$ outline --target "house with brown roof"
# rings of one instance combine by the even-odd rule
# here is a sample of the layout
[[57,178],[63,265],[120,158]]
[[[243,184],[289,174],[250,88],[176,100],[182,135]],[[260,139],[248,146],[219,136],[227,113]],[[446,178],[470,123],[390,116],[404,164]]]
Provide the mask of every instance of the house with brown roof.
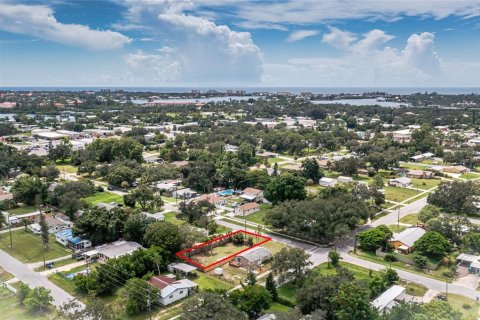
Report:
[[211,204],[215,206],[223,206],[227,204],[226,198],[218,196],[215,194],[205,194],[203,195],[202,195],[193,200],[193,201],[197,203],[203,201],[209,202]]
[[148,283],[155,288],[159,289],[158,297],[158,301],[164,306],[169,305],[188,296],[196,291],[198,287],[198,284],[190,280],[186,279],[177,280],[174,276],[172,277],[161,275],[157,275],[148,280]]
[[250,202],[248,203],[247,203],[237,207],[234,211],[235,215],[247,215],[252,213],[257,212],[260,210],[258,203],[254,202]]
[[248,201],[263,202],[264,198],[263,190],[252,188],[249,187],[249,188],[244,189],[242,194],[240,197]]
[[435,175],[435,173],[431,171],[419,170],[413,170],[411,169],[406,172],[406,176],[409,178],[424,179],[432,179]]

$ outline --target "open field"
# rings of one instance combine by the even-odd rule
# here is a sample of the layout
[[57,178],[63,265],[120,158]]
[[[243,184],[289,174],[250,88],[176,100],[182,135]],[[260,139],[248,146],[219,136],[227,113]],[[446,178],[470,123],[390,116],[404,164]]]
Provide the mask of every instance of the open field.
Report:
[[418,225],[416,224],[421,222],[418,219],[417,214],[410,214],[406,216],[405,216],[400,219],[400,222],[403,223],[413,225]]
[[385,196],[386,200],[394,201],[397,202],[401,202],[412,197],[416,196],[418,193],[418,191],[410,189],[395,187],[386,187],[384,188],[385,192]]
[[393,224],[391,225],[387,225],[388,229],[394,233],[399,233],[403,231],[408,228],[405,226],[401,226],[403,225],[398,226],[397,224]]
[[260,209],[258,212],[252,213],[246,216],[245,217],[246,220],[252,222],[259,224],[265,224],[263,220],[263,218],[268,210],[272,207],[271,205],[262,203],[262,204],[259,205]]
[[[9,234],[2,234],[0,237],[0,248],[17,259],[25,263],[29,263],[38,262],[43,260],[41,241],[40,237],[35,235],[28,231],[22,229],[20,230],[12,231],[13,248],[9,248],[10,242]],[[49,260],[65,256],[71,254],[71,251],[67,249],[58,243],[53,235],[51,235],[49,241],[48,249],[45,249],[45,259]]]
[[83,198],[83,200],[89,204],[90,205],[95,205],[99,203],[103,203],[116,202],[120,204],[123,204],[123,197],[119,195],[105,191],[103,192],[99,192],[95,194],[92,196]]
[[[61,171],[64,171],[68,173],[72,173],[76,174],[78,169],[79,168],[71,165],[57,164],[56,163],[56,167]],[[62,175],[59,176],[62,177]]]
[[165,220],[167,222],[169,222],[176,225],[181,225],[185,223],[186,223],[186,221],[178,219],[176,216],[178,213],[178,212],[171,211],[164,214]]
[[427,190],[439,185],[442,181],[443,180],[437,179],[412,179],[413,188],[414,187],[420,189]]
[[465,173],[461,175],[460,174],[460,178],[467,180],[477,179],[480,178],[480,174],[479,173],[471,172],[469,173]]
[[192,260],[204,266],[206,266],[221,260],[224,258],[248,248],[250,247],[246,245],[239,245],[237,246],[230,242],[224,245],[213,248],[211,252],[209,251],[205,251],[201,253],[191,256]]

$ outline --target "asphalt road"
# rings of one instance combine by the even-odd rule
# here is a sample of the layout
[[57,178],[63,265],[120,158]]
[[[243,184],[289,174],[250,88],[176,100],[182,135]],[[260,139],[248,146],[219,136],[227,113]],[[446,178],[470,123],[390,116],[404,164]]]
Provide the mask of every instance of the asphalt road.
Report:
[[[53,298],[53,304],[58,307],[70,300],[75,299],[74,297],[62,289],[51,282],[44,276],[39,273],[32,270],[26,265],[12,257],[2,250],[0,250],[0,265],[7,271],[12,274],[18,279],[23,282],[27,284],[32,288],[37,287],[43,287],[49,289]],[[79,302],[82,308],[84,307],[83,303]]]

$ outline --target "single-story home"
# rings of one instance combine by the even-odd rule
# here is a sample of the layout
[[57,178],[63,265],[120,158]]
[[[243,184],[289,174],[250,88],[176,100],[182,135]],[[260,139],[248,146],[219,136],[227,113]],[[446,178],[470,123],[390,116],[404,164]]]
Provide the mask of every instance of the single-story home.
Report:
[[267,261],[272,258],[272,253],[267,249],[263,247],[259,246],[238,254],[232,262],[232,264],[241,267],[249,269],[255,269],[259,267],[263,262]]
[[318,159],[317,161],[318,165],[322,168],[328,168],[330,164],[330,160],[328,159]]
[[340,176],[337,178],[337,182],[342,183],[351,183],[353,182],[353,178],[351,177],[344,176]]
[[70,248],[75,251],[79,250],[83,250],[92,246],[92,244],[89,240],[83,239],[80,237],[74,237],[73,234],[72,229],[69,228],[58,232],[55,235],[56,241],[69,248]]
[[402,251],[407,254],[411,253],[413,247],[415,242],[427,232],[424,229],[419,227],[413,227],[405,229],[403,232],[393,234],[393,238],[387,242],[396,250]]
[[252,188],[249,187],[244,189],[242,194],[240,197],[249,201],[262,202],[264,199],[263,190]]
[[108,211],[113,210],[115,208],[119,207],[119,204],[115,202],[105,203],[101,202],[96,204],[95,207],[102,208],[106,209]]
[[167,266],[167,270],[172,273],[177,274],[185,275],[185,276],[194,272],[198,269],[197,268],[193,266],[183,263],[172,263]]
[[227,204],[227,200],[223,197],[218,196],[215,194],[205,194],[203,195],[202,195],[193,200],[193,201],[197,202],[206,201],[215,206],[223,206]]
[[332,178],[324,177],[322,177],[319,181],[319,185],[327,187],[335,187],[337,180]]
[[13,194],[4,190],[3,188],[0,188],[0,201],[8,200],[12,200],[13,198]]
[[470,172],[470,169],[464,166],[460,165],[455,165],[457,166],[451,166],[445,167],[444,166],[442,171],[446,173],[450,173],[461,174]]
[[151,278],[148,282],[151,285],[159,289],[158,298],[161,305],[165,306],[169,305],[186,297],[196,291],[198,287],[198,284],[190,280],[186,279],[177,280],[175,277],[171,277],[160,275]]
[[260,210],[258,203],[254,202],[250,202],[236,207],[234,211],[235,215],[247,215],[252,213],[257,212]]
[[[45,221],[48,227],[48,233],[53,234],[65,229],[70,228],[74,225],[71,221],[64,220],[60,218],[52,216],[51,214],[44,214]],[[36,223],[31,224],[27,226],[28,229],[35,234],[41,234],[41,227],[39,223],[40,219],[40,217],[38,217]]]
[[435,172],[422,170],[409,170],[405,173],[408,178],[425,179],[431,179],[435,176]]
[[172,197],[180,199],[189,199],[197,196],[198,193],[195,191],[189,188],[186,188],[182,189],[176,190],[172,192]]
[[462,253],[456,257],[457,261],[462,265],[468,267],[468,272],[475,275],[480,275],[480,256],[473,255],[469,254]]
[[422,153],[424,154],[417,155],[410,157],[410,160],[414,162],[420,162],[424,160],[432,158],[435,155],[432,153],[428,152],[426,153]]
[[85,252],[84,255],[90,258],[97,258],[101,260],[107,260],[120,257],[125,255],[129,255],[139,248],[143,248],[141,245],[132,241],[120,240],[108,244],[102,245],[97,247],[93,250]]
[[188,165],[188,161],[182,160],[184,161],[176,161],[169,163],[172,165],[177,168],[181,168],[186,166]]
[[397,299],[405,292],[406,288],[398,285],[393,285],[385,291],[378,297],[373,301],[371,303],[376,310],[381,313],[388,310],[392,309],[397,303]]
[[388,183],[390,187],[391,186],[405,188],[413,186],[412,185],[412,181],[410,178],[404,177],[399,177],[401,178],[390,179]]

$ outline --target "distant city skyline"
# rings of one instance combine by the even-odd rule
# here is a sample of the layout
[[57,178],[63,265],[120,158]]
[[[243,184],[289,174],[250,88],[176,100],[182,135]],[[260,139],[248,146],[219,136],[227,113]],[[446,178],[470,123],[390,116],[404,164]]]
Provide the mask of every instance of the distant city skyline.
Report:
[[155,87],[163,86],[208,87],[417,87],[480,87],[480,1],[366,1],[360,0],[330,1],[300,0],[260,1],[220,0],[107,0],[99,1],[31,0],[22,1],[0,0],[0,86],[30,86]]

